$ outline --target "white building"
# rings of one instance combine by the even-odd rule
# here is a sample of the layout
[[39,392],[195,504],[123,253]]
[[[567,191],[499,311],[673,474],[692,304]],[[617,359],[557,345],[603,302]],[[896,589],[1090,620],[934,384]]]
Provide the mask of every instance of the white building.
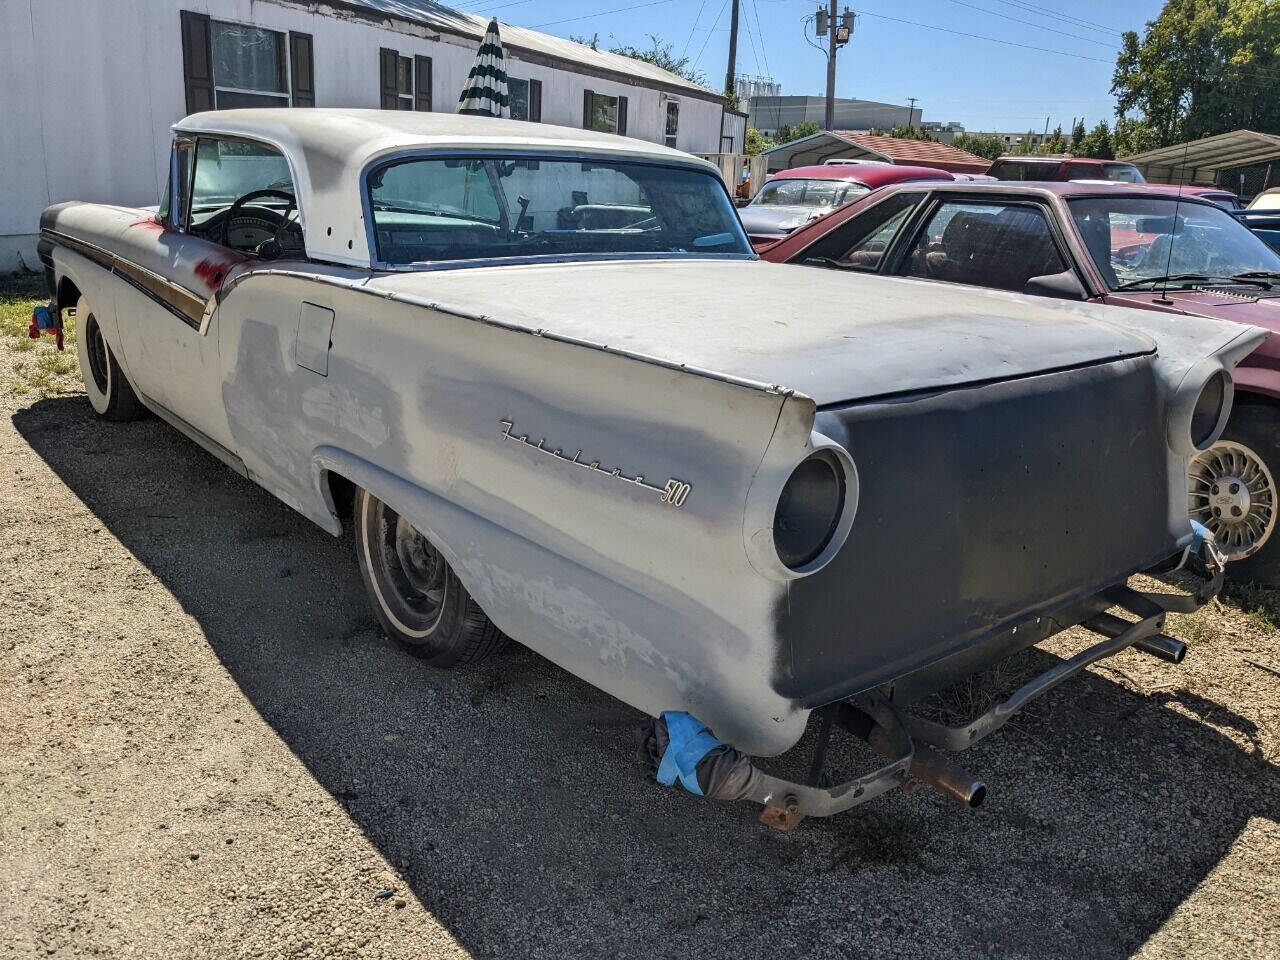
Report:
[[[423,0],[41,0],[34,2],[0,2],[0,264],[0,273],[35,265],[39,213],[49,204],[71,199],[137,205],[158,204],[166,174],[171,124],[193,111],[253,105],[340,106],[453,112],[488,19]],[[698,153],[741,151],[742,116],[726,113],[723,97],[652,65],[526,29],[502,25],[515,118],[618,132]]]

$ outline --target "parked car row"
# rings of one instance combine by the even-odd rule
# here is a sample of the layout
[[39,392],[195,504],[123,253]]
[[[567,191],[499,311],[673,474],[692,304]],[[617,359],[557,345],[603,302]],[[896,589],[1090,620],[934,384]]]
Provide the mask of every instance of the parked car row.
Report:
[[[990,169],[1005,181],[958,182],[942,170],[885,167],[861,182],[874,185],[846,199],[841,210],[825,207],[778,239],[750,233],[763,259],[999,289],[1028,294],[1253,323],[1273,332],[1280,327],[1280,210],[1265,209],[1273,194],[1260,195],[1262,210],[1239,210],[1236,195],[1216,188],[1143,184],[1139,173],[1073,180],[1063,178],[1115,166],[1103,161],[1016,157],[997,160]],[[1189,477],[1190,514],[1212,530],[1233,563],[1233,575],[1273,583],[1280,579],[1280,537],[1275,537],[1280,478],[1280,341],[1262,346],[1236,373],[1236,411],[1219,443],[1196,459]],[[804,182],[797,172],[779,174],[780,183]],[[1043,174],[1043,182],[1025,181],[1012,173]]]
[[[715,166],[659,145],[543,124],[414,112],[263,109],[196,114],[175,125],[167,192],[158,211],[76,202],[44,211],[40,243],[56,317],[73,309],[88,404],[108,422],[154,413],[336,537],[349,529],[371,608],[386,632],[441,668],[482,659],[511,637],[652,717],[646,743],[659,781],[704,796],[760,802],[775,826],[847,809],[914,779],[976,807],[986,787],[935,749],[963,750],[1003,725],[1029,702],[1100,659],[1129,648],[1177,661],[1185,648],[1160,632],[1166,610],[1191,611],[1218,592],[1225,568],[1210,527],[1233,552],[1260,553],[1261,504],[1274,498],[1268,426],[1232,411],[1239,382],[1243,411],[1268,410],[1269,364],[1251,358],[1267,332],[1221,318],[1256,318],[1269,307],[1275,257],[1216,205],[1152,192],[923,180],[874,187],[879,168],[848,167],[851,178],[810,177],[797,189],[865,194],[756,255]],[[1075,624],[1093,632],[1095,642],[964,723],[950,727],[912,708],[931,693]],[[881,767],[832,786],[823,771],[828,741],[840,729],[883,755]],[[801,784],[770,775],[749,759],[792,748],[815,721],[814,774]],[[1178,566],[1196,575],[1189,595],[1142,594],[1126,586],[1132,573]],[[1205,485],[1188,518],[1187,472]]]

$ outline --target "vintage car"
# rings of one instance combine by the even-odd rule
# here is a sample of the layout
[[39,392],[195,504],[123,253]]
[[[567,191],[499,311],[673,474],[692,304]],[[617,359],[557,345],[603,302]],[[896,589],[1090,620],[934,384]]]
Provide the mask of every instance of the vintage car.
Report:
[[[1222,582],[1212,545],[1185,515],[1183,485],[1189,459],[1215,442],[1232,408],[1232,367],[1262,339],[1254,327],[1153,313],[1126,324],[1104,308],[968,290],[762,264],[756,261],[718,172],[708,163],[657,145],[549,125],[429,113],[267,109],[194,114],[175,126],[168,192],[157,213],[105,204],[63,203],[44,212],[41,247],[58,312],[74,307],[87,399],[106,421],[153,412],[336,537],[348,521],[371,606],[385,631],[442,668],[491,654],[509,636],[654,718],[646,741],[660,781],[710,796],[754,799],[782,819],[842,810],[916,777],[975,805],[982,787],[930,747],[963,748],[998,727],[1030,699],[1098,659],[1130,646],[1177,659],[1182,647],[1160,633],[1164,608],[1193,609]],[[1078,622],[1101,638],[969,723],[952,729],[907,708],[927,692]],[[796,745],[816,711],[825,731],[848,729],[888,756],[883,766],[840,785],[786,782],[757,768],[748,755],[775,755]],[[1190,563],[1203,578],[1193,594],[1151,598],[1126,588],[1126,577],[1165,561]],[[1105,612],[1119,603],[1136,621]]]
[[936,168],[913,166],[899,166],[873,161],[829,162],[819,165],[793,168],[773,174],[749,202],[738,211],[752,244],[758,249],[775,242],[802,226],[878,188],[889,184],[927,180],[953,181],[952,174]]
[[[1148,321],[1149,311],[1203,316],[1249,323],[1273,331],[1280,329],[1280,256],[1213,201],[1165,186],[1073,183],[924,184],[893,187],[834,213],[761,253],[766,260],[827,266],[1138,308],[1124,322]],[[1280,536],[1275,536],[1280,492],[1280,341],[1274,337],[1244,361],[1236,374],[1236,408],[1220,441],[1193,461],[1189,481],[1190,515],[1209,527],[1232,564],[1232,574],[1272,584],[1280,582]]]

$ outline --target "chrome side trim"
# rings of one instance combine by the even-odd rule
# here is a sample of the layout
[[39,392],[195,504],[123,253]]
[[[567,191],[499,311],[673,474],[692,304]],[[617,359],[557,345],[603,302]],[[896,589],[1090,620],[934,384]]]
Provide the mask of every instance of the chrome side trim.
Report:
[[190,291],[147,268],[128,260],[98,245],[52,230],[41,230],[42,239],[54,244],[60,244],[109,270],[192,328],[203,334],[207,328],[202,323],[205,311],[206,301]]

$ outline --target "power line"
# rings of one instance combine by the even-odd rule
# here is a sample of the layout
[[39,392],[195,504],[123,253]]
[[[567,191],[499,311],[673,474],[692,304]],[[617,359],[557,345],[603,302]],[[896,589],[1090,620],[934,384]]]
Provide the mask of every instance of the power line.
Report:
[[729,0],[723,0],[722,4],[715,20],[711,28],[709,29],[697,56],[694,61],[695,66],[700,65],[703,54],[711,37],[719,23]]
[[1029,0],[996,0],[1000,3],[1030,12],[1034,14],[1054,19],[1081,27],[1111,34],[1121,35],[1123,31],[1092,21],[1080,18],[1029,2]]
[[863,10],[857,12],[862,15],[951,34],[1047,53],[1055,55],[1096,62],[1112,64],[1112,60],[1078,54],[981,35],[918,22]]
[[757,36],[760,38],[761,52],[764,58],[765,74],[772,77],[771,70],[768,62],[763,30],[761,26],[758,9],[758,4],[755,0],[751,0],[753,13],[755,17],[757,29]]
[[707,0],[701,0],[695,19],[685,43],[681,51],[681,57],[685,56],[694,34],[695,33]]
[[608,10],[601,10],[594,13],[530,25],[532,29],[588,19],[624,12],[631,10],[669,3],[674,0],[648,0],[650,1]]
[[970,3],[965,0],[951,0],[953,3],[1013,22],[1019,23],[1086,42],[1090,42],[1107,47],[1112,50],[1116,50],[1115,45],[1105,41],[1072,33],[1022,19]]

